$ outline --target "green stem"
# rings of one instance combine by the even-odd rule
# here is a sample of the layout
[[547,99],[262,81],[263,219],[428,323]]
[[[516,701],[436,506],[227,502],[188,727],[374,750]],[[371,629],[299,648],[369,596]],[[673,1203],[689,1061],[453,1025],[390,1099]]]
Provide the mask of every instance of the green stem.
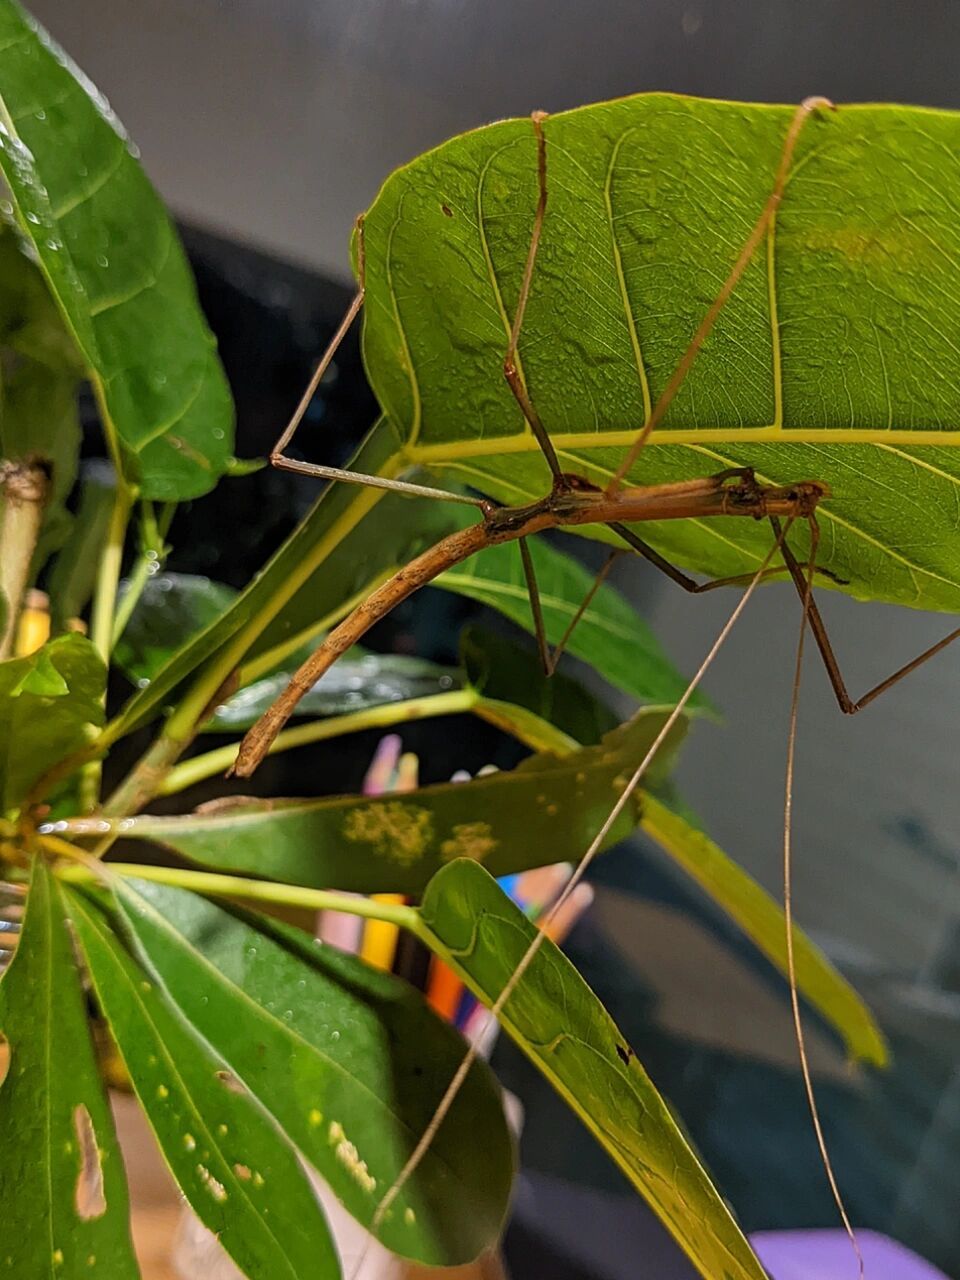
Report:
[[[272,743],[268,755],[297,747],[374,727],[392,726],[398,723],[437,716],[467,713],[475,709],[479,696],[474,689],[468,688],[378,706],[343,715],[310,722],[281,733]],[[155,795],[173,794],[229,768],[236,755],[236,744],[229,745],[195,756],[171,768],[160,782]]]
[[124,631],[148,581],[162,566],[168,550],[164,540],[176,508],[176,503],[165,504],[159,520],[154,517],[152,503],[143,502],[142,507],[140,550],[128,577],[124,594],[117,607],[113,621],[111,640],[111,649],[116,645]]
[[90,637],[105,663],[109,662],[112,645],[113,626],[126,532],[134,494],[120,479],[118,483],[105,546],[102,551],[91,616]]
[[[405,905],[378,901],[373,898],[327,890],[319,890],[293,885],[171,867],[118,863],[105,864],[104,872],[163,884],[192,891],[207,896],[229,897],[312,910],[335,910],[366,918],[387,922],[422,936],[424,932],[417,908]],[[103,874],[85,865],[73,863],[57,868],[57,877],[74,883],[103,883]]]
[[[112,646],[114,619],[126,532],[134,495],[118,474],[118,482],[105,546],[102,550],[91,616],[90,638],[105,663],[109,665]],[[102,762],[99,758],[87,762],[81,770],[79,791],[81,806],[86,813],[95,809],[99,800],[102,771]]]

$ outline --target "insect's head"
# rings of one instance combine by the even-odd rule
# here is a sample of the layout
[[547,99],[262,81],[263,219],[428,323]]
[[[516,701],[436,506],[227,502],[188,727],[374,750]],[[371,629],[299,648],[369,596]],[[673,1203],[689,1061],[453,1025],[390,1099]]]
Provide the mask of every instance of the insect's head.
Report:
[[812,481],[805,481],[785,487],[785,496],[797,504],[797,515],[806,516],[813,514],[819,502],[824,498],[830,498],[830,491],[829,486],[822,482]]

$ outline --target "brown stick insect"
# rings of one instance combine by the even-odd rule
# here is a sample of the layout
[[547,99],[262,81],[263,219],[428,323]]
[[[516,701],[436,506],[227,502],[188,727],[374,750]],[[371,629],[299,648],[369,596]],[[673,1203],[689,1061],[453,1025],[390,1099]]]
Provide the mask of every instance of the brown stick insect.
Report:
[[[551,486],[541,499],[523,506],[499,505],[487,499],[300,461],[285,454],[315,391],[364,300],[363,223],[358,219],[359,289],[270,459],[274,466],[314,477],[391,489],[408,495],[473,505],[481,517],[475,524],[444,538],[389,578],[332,630],[292,677],[287,688],[243,739],[232,772],[245,778],[253,773],[299,701],[331,665],[372,626],[406,598],[450,568],[486,547],[515,540],[519,545],[540,655],[547,674],[552,672],[572,632],[621,550],[613,550],[553,653],[546,639],[540,596],[526,538],[547,529],[603,525],[687,592],[697,593],[723,586],[745,585],[746,591],[648,754],[638,766],[554,909],[559,909],[578,883],[761,579],[787,572],[801,600],[802,618],[790,716],[783,851],[789,982],[802,1072],[821,1156],[842,1218],[856,1250],[856,1243],[832,1170],[819,1121],[804,1044],[794,966],[790,882],[792,786],[800,669],[808,624],[842,713],[857,713],[960,636],[958,627],[855,700],[850,696],[813,594],[819,533],[816,507],[831,496],[827,485],[811,478],[780,486],[759,483],[750,467],[727,469],[705,478],[645,486],[626,486],[623,481],[678,392],[723,309],[771,227],[787,186],[796,145],[811,114],[833,109],[825,98],[810,98],[797,109],[784,136],[778,167],[768,196],[723,283],[630,448],[605,489],[581,475],[564,470],[520,371],[517,352],[548,204],[547,151],[543,112],[532,115],[539,191],[525,265],[503,365],[504,376],[551,472]],[[698,583],[667,560],[630,527],[638,522],[731,517],[770,521],[773,535],[769,551],[757,572]],[[463,1061],[404,1170],[378,1206],[374,1231],[429,1147],[474,1059],[471,1049]],[[492,1007],[495,1015],[504,1007],[542,943],[540,933],[525,954]],[[796,520],[809,526],[810,551],[803,565],[788,543],[789,529]]]

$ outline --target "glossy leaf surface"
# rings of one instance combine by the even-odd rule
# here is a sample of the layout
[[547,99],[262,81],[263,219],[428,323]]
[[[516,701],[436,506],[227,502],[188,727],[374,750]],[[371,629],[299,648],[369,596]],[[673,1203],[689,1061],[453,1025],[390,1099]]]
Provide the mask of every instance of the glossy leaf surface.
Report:
[[102,698],[106,675],[104,666],[93,644],[82,636],[71,634],[56,638],[31,655],[0,662],[0,809],[15,805],[44,773],[87,741],[92,726],[103,722]]
[[[368,1226],[383,1195],[397,1177],[464,1053],[463,1041],[407,984],[274,921],[231,912],[193,894],[151,883],[124,881],[117,889],[117,899],[146,960],[188,1020],[270,1112],[356,1218]],[[502,1224],[513,1174],[513,1155],[497,1084],[483,1063],[477,1065],[430,1151],[378,1232],[389,1249],[439,1266],[470,1260],[496,1239]]]
[[[500,1016],[505,1029],[570,1105],[643,1196],[706,1280],[763,1280],[764,1273],[724,1203],[682,1135],[654,1085],[593,992],[560,950],[547,940],[539,950]],[[494,1003],[535,934],[535,927],[481,867],[463,859],[437,874],[423,898],[422,917],[438,950],[488,1005]]]
[[[581,749],[561,758],[546,751],[528,758],[512,771],[493,774],[469,782],[424,787],[412,795],[375,798],[353,796],[306,800],[244,800],[219,802],[214,809],[174,818],[145,815],[124,821],[124,836],[159,843],[202,865],[320,888],[418,893],[441,866],[457,857],[472,856],[496,875],[561,861],[578,859],[602,824],[629,777],[662,726],[667,713],[651,708],[607,735],[599,745]],[[650,770],[651,782],[667,776],[686,728],[682,723],[675,727]],[[629,833],[637,823],[637,811],[629,805],[610,833],[608,845]]]
[[[674,669],[647,624],[616,589],[606,583],[600,586],[570,635],[566,651],[592,665],[606,680],[639,701],[662,703],[677,702],[688,682]],[[435,584],[491,606],[528,631],[533,629],[531,609],[518,545],[507,543],[490,547],[440,576]],[[535,569],[547,639],[554,645],[562,640],[593,584],[594,576],[577,561],[539,538],[528,544]],[[697,691],[690,700],[693,708],[707,704],[705,698]]]
[[198,1036],[162,991],[132,959],[97,906],[75,891],[67,890],[68,909],[99,1001],[136,1092],[169,1167],[195,1212],[246,1274],[300,1280],[308,1274],[320,1280],[339,1280],[340,1268],[322,1213],[291,1146],[243,1087],[238,1088],[224,1061]]
[[106,101],[41,28],[12,0],[1,0],[0,15],[0,167],[11,192],[19,224],[33,244],[50,289],[70,329],[96,391],[111,449],[129,480],[140,483],[144,496],[166,500],[196,496],[210,489],[225,469],[232,445],[233,406],[213,340],[197,304],[195,286],[174,226],[139,164],[136,152]]
[[0,982],[0,1031],[9,1044],[10,1061],[0,1089],[0,1132],[4,1151],[0,1163],[0,1273],[35,1280],[85,1280],[98,1276],[115,1280],[137,1280],[140,1274],[130,1241],[127,1188],[119,1148],[91,1043],[84,995],[58,889],[40,859],[34,867],[24,925],[14,959]]
[[[638,485],[708,475],[733,465],[753,465],[764,481],[826,481],[833,495],[821,504],[821,562],[857,595],[950,612],[960,608],[960,545],[954,520],[960,472],[960,375],[954,339],[960,283],[960,238],[955,211],[960,198],[960,114],[894,106],[843,106],[811,115],[803,127],[777,217],[631,478]],[[519,349],[521,372],[565,468],[604,485],[644,422],[736,259],[771,191],[794,107],[738,104],[651,93],[565,112],[545,120],[549,201]],[[401,439],[400,455],[516,506],[545,493],[549,471],[501,374],[537,200],[535,136],[529,119],[503,121],[464,135],[420,157],[391,176],[366,216],[366,360],[380,403]],[[769,530],[749,519],[720,519],[643,525],[637,530],[669,557],[712,576],[754,569],[770,543]]]

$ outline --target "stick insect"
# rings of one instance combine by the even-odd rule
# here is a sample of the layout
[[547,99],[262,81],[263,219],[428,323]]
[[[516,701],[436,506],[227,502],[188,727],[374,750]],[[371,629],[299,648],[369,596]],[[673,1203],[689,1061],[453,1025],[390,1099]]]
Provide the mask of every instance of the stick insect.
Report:
[[[790,882],[792,789],[798,702],[804,638],[809,627],[842,713],[856,714],[960,636],[958,627],[855,700],[850,696],[813,594],[819,533],[815,510],[830,494],[826,484],[810,479],[782,486],[760,484],[750,467],[728,469],[701,479],[646,486],[626,486],[624,480],[678,392],[723,309],[770,228],[787,186],[796,145],[811,114],[833,108],[825,98],[810,98],[798,107],[784,135],[779,162],[769,195],[715,299],[708,308],[675,369],[608,485],[603,490],[579,474],[564,471],[519,369],[518,346],[548,205],[547,152],[543,112],[532,115],[537,161],[538,196],[520,290],[503,364],[504,377],[549,468],[552,484],[543,498],[521,507],[502,506],[486,499],[301,461],[285,454],[315,390],[364,301],[363,222],[358,220],[359,289],[271,457],[273,466],[318,478],[387,488],[418,497],[466,503],[480,511],[478,522],[441,540],[392,576],[336,626],[295,673],[285,691],[243,739],[232,772],[245,778],[253,773],[301,698],[339,657],[400,602],[450,568],[488,546],[516,540],[521,555],[540,655],[547,674],[553,671],[572,633],[619,553],[638,553],[687,592],[699,593],[722,586],[746,586],[746,591],[644,760],[638,766],[553,910],[559,910],[582,877],[761,579],[787,573],[801,601],[802,615],[790,712],[783,847],[788,974],[800,1064],[819,1149],[838,1210],[859,1258],[856,1240],[835,1179],[820,1124],[804,1043],[794,965]],[[645,521],[734,516],[769,521],[773,536],[767,556],[755,573],[698,582],[668,561],[629,526]],[[626,547],[612,551],[559,643],[550,650],[528,538],[545,529],[604,524]],[[472,1049],[465,1057],[402,1173],[380,1202],[373,1224],[374,1231],[427,1151],[474,1059]],[[504,1008],[543,941],[542,933],[532,942],[492,1007],[495,1015]],[[795,521],[807,523],[811,550],[804,566],[790,547],[787,534]]]

